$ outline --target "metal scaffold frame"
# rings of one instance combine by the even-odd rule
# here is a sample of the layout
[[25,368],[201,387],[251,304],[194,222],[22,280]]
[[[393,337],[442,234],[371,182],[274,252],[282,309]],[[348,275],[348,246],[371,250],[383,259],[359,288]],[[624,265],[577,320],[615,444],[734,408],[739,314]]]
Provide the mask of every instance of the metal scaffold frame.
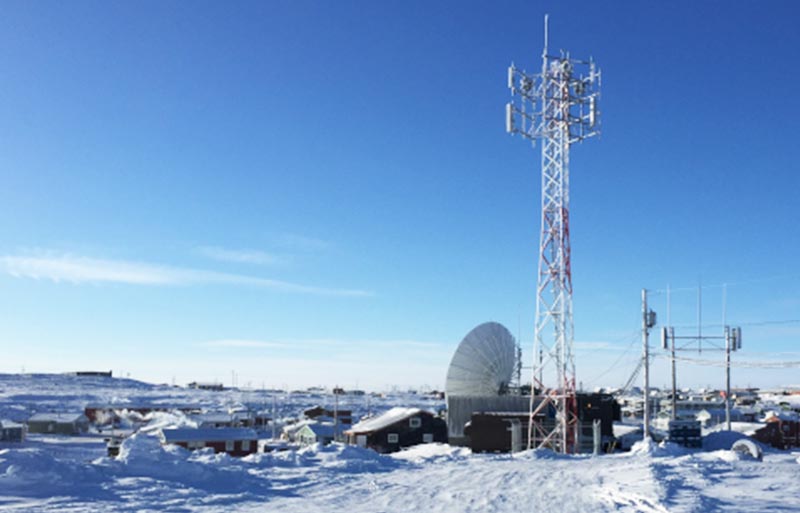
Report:
[[574,362],[571,259],[569,231],[569,151],[572,144],[599,134],[599,112],[597,106],[601,76],[593,61],[575,60],[562,50],[558,56],[548,55],[548,16],[545,15],[545,40],[540,74],[529,74],[511,65],[508,74],[508,83],[513,99],[506,106],[506,128],[509,133],[519,134],[533,142],[541,138],[541,205],[542,209],[538,272],[538,276],[528,448],[549,447],[561,453],[575,453],[579,435],[577,411],[575,366]]

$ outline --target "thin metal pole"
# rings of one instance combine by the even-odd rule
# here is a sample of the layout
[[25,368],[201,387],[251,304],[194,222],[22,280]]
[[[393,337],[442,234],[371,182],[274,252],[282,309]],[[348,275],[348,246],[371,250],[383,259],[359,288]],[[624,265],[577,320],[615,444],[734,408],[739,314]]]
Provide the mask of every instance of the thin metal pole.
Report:
[[726,325],[727,292],[727,284],[723,284],[722,309],[723,324],[725,332],[726,350],[726,393],[725,400],[726,422],[727,430],[731,432],[731,418],[730,397],[731,393],[730,388],[730,364],[731,342],[730,329]]
[[272,430],[271,428],[272,435],[272,439],[275,440],[276,436],[277,409],[276,402],[276,397],[274,392],[272,392]]
[[337,384],[334,390],[334,441],[339,441],[339,431],[338,410],[338,393],[337,389],[339,388]]
[[648,332],[647,305],[647,293],[646,289],[642,289],[642,329],[643,351],[644,373],[644,399],[643,422],[643,437],[645,440],[650,438],[649,417],[649,355]]
[[728,431],[731,431],[731,426],[730,389],[730,364],[731,342],[730,329],[726,325],[725,329],[726,353],[726,390],[725,403],[726,425]]
[[671,361],[672,383],[672,408],[671,419],[673,420],[677,420],[677,387],[676,370],[675,343],[674,330],[671,326],[668,333],[671,340]]
[[672,387],[671,410],[671,420],[677,420],[677,393],[676,370],[675,345],[674,331],[671,326],[671,292],[669,284],[667,287],[667,335],[670,339],[671,353],[671,373]]

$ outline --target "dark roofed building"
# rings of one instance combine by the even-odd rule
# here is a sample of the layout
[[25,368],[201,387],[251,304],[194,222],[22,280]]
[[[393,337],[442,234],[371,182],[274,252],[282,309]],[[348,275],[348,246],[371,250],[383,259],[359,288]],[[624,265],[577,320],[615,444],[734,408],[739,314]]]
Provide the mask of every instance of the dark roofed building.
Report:
[[0,423],[0,442],[14,442],[19,443],[24,442],[27,431],[25,425],[8,420],[2,420]]
[[349,425],[352,424],[352,410],[330,410],[318,405],[314,407],[304,410],[303,414],[306,418],[313,419],[317,419],[320,417],[328,417],[332,419],[335,417],[340,424],[345,424]]
[[468,440],[470,449],[475,453],[488,452],[515,452],[525,449],[527,445],[529,422],[529,412],[475,412],[463,430]]
[[[470,447],[475,452],[513,452],[527,448],[529,421],[530,397],[518,396],[499,396],[515,398],[515,402],[508,402],[504,404],[517,405],[517,409],[499,410],[479,410],[471,412],[470,420],[463,429],[463,436],[458,440]],[[579,439],[576,449],[578,453],[591,453],[594,448],[593,423],[598,420],[600,429],[600,450],[607,451],[614,443],[613,422],[620,419],[620,406],[610,394],[592,393],[594,394],[578,393],[577,398]],[[555,409],[549,404],[539,412],[537,423],[548,432],[555,428]],[[470,400],[462,404],[453,402],[461,407],[475,405],[487,405],[494,407],[503,404],[503,400],[494,401],[498,398],[485,398],[482,402],[464,398]],[[451,415],[450,418],[458,418],[463,415],[463,411],[456,415]],[[455,431],[451,425],[450,432]]]
[[409,408],[395,407],[378,416],[363,420],[345,432],[349,444],[356,445],[373,449],[380,453],[394,452],[403,448],[424,443],[447,442],[447,428],[444,420],[427,411],[416,408]]

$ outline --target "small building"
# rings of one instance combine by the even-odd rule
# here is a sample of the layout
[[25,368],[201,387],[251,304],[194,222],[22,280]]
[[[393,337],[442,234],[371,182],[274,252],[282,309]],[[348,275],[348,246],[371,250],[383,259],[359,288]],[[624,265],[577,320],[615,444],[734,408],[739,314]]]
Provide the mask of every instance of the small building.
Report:
[[[722,409],[706,409],[702,410],[695,415],[695,420],[700,421],[703,427],[708,427],[726,422],[726,412],[724,408]],[[731,408],[730,413],[730,418],[732,422],[754,422],[756,415],[749,416],[745,416],[739,408]]]
[[0,442],[10,442],[19,443],[24,442],[27,432],[26,426],[24,424],[18,423],[8,420],[2,420],[0,423]]
[[327,445],[334,441],[336,435],[333,423],[324,422],[311,422],[303,425],[294,435],[296,441],[303,445],[313,445],[319,443]]
[[272,417],[270,413],[262,411],[263,412],[257,412],[253,417],[253,427],[260,429],[264,429],[271,425],[272,421]]
[[759,401],[759,388],[740,388],[731,390],[731,397],[736,405],[745,406],[753,406]]
[[197,424],[199,428],[216,428],[239,427],[252,427],[253,423],[253,418],[246,412],[234,412],[230,413],[222,412],[209,412],[205,413],[197,414],[191,417]]
[[316,406],[303,411],[304,416],[309,419],[316,419],[323,417],[336,418],[340,424],[352,425],[352,410],[331,410],[324,408],[321,406]]
[[621,409],[619,404],[611,394],[603,393],[580,393],[576,394],[579,424],[579,441],[577,451],[581,453],[592,453],[594,448],[593,423],[599,420],[600,428],[600,443],[602,452],[606,452],[614,445],[615,439],[613,428],[613,422],[621,420]]
[[[527,448],[530,417],[530,396],[499,396],[503,398],[515,397],[514,401],[503,399],[506,403],[517,408],[505,410],[472,411],[469,421],[463,429],[459,442],[469,446],[473,452],[514,452]],[[615,443],[613,423],[621,418],[620,406],[611,394],[603,393],[578,393],[576,398],[578,413],[577,425],[578,433],[575,450],[579,453],[591,453],[594,449],[594,422],[599,422],[600,450],[607,453]],[[556,427],[555,410],[551,404],[547,404],[537,415],[536,423],[545,432],[549,433]],[[502,403],[486,399],[482,404],[472,399],[465,405],[485,404],[493,407]],[[461,413],[454,411],[449,418],[458,419]],[[450,401],[452,405],[464,406],[458,401]],[[454,432],[453,426],[449,426],[449,432]]]
[[28,432],[33,433],[71,435],[76,435],[87,432],[89,425],[89,419],[82,413],[36,413],[28,419]]
[[315,421],[307,419],[306,420],[290,422],[286,424],[282,427],[280,438],[285,441],[292,442],[297,442],[297,434],[307,425]]
[[517,452],[523,450],[527,445],[529,422],[530,416],[528,412],[474,412],[470,420],[465,426],[463,432],[469,441],[468,445],[474,453],[493,452]]
[[191,388],[201,390],[220,391],[224,391],[224,386],[222,383],[210,382],[192,382],[187,385],[188,388]]
[[752,437],[761,442],[783,450],[791,449],[800,447],[800,420],[779,415],[767,417],[765,426],[757,430]]
[[698,448],[702,447],[702,435],[701,422],[698,420],[671,420],[668,425],[669,429],[668,434],[668,441],[690,448]]
[[[350,425],[338,421],[338,427],[332,418],[321,416],[314,419],[306,419],[284,425],[282,429],[280,437],[286,441],[304,444],[305,445],[321,442],[326,444],[338,439],[344,434],[345,430],[350,428]],[[314,435],[313,426],[311,432],[305,427],[317,425],[330,426],[330,434],[331,440],[327,441],[323,439],[315,440],[310,439]],[[317,433],[325,435],[322,438],[327,438],[327,428],[319,428]],[[300,437],[305,435],[305,441]]]
[[380,453],[394,452],[403,448],[424,443],[447,442],[447,427],[445,421],[429,412],[416,408],[395,407],[381,415],[364,420],[355,425],[344,433],[349,444],[356,445],[373,449]]
[[112,370],[106,371],[92,371],[88,370],[86,371],[78,371],[71,373],[73,375],[77,377],[97,377],[112,378]]
[[213,448],[215,453],[226,453],[232,456],[245,456],[257,452],[258,448],[258,438],[255,430],[244,428],[176,428],[172,429],[162,429],[160,433],[161,444],[174,444],[189,450],[193,450],[208,447]]

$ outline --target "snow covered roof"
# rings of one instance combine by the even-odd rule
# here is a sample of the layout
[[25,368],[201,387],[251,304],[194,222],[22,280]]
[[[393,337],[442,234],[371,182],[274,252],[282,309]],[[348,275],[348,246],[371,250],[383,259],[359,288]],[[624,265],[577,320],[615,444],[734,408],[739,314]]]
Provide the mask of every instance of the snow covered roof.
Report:
[[310,420],[305,420],[289,424],[287,424],[282,428],[282,432],[288,434],[296,433],[305,426],[315,422],[316,421]]
[[23,424],[11,421],[12,420],[3,419],[5,420],[0,420],[0,428],[7,429],[19,428],[23,428],[24,426]]
[[237,413],[213,412],[203,413],[191,416],[192,420],[209,423],[223,423],[239,421],[247,417],[248,416]]
[[430,414],[418,408],[394,407],[381,415],[364,420],[356,424],[346,431],[346,433],[365,433],[377,431],[396,423],[417,415],[424,413]]
[[161,435],[163,440],[169,443],[178,442],[200,441],[211,442],[217,442],[237,440],[256,440],[258,437],[255,431],[251,429],[241,428],[210,428],[206,429],[202,428],[197,429],[191,428],[174,428],[170,429],[161,429]]
[[312,433],[318,437],[335,437],[334,424],[330,423],[310,423],[305,425],[302,429],[309,429]]
[[37,413],[31,416],[28,420],[28,422],[45,422],[68,423],[80,422],[88,419],[81,413],[54,413]]

